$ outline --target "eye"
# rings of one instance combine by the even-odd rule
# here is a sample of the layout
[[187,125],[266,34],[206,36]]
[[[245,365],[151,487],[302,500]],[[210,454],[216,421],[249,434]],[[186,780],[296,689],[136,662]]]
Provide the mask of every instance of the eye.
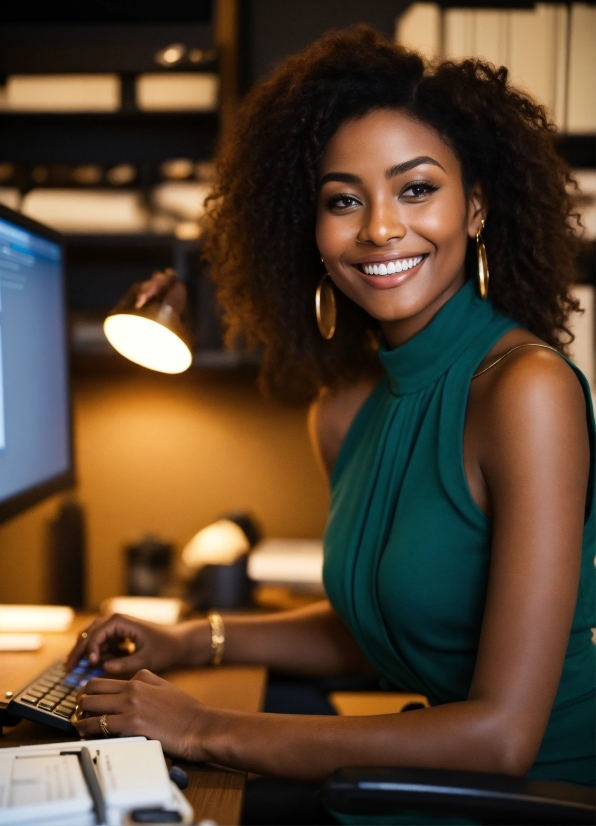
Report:
[[347,194],[335,194],[326,200],[325,205],[326,208],[331,211],[344,211],[356,206],[360,205],[360,201],[355,196]]
[[416,181],[408,184],[402,191],[400,197],[412,200],[421,200],[426,196],[432,194],[432,192],[437,191],[439,187],[429,181]]

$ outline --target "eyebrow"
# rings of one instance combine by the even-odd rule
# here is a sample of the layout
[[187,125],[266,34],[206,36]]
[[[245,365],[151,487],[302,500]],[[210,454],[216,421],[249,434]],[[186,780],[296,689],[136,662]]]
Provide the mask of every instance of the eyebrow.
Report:
[[386,173],[386,177],[388,180],[394,177],[404,173],[420,165],[427,164],[434,165],[445,171],[439,162],[429,156],[420,156],[391,167]]
[[[434,165],[445,171],[439,162],[428,156],[419,156],[392,167],[386,171],[385,176],[387,180],[407,172],[416,167],[423,164],[429,164]],[[354,174],[341,172],[330,172],[323,176],[319,182],[319,188],[329,181],[354,184],[362,184],[361,178]]]

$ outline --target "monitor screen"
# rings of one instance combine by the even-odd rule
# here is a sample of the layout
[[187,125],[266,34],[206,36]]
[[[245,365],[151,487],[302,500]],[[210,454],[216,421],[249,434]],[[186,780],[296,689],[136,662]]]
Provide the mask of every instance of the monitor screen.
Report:
[[63,246],[58,234],[4,208],[0,208],[0,520],[6,519],[73,481],[64,272]]

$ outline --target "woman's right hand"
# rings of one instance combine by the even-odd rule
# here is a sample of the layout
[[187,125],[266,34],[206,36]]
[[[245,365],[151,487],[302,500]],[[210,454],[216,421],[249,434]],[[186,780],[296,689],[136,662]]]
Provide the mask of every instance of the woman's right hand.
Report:
[[115,614],[107,618],[100,618],[96,620],[82,632],[65,662],[65,668],[70,671],[82,657],[87,657],[92,665],[100,663],[107,674],[117,676],[131,675],[142,669],[148,669],[155,672],[164,670],[184,661],[188,654],[189,640],[188,628],[183,624],[167,627],[139,620],[120,614]]
[[162,271],[157,271],[152,274],[151,278],[139,284],[135,305],[138,310],[152,299],[158,298],[175,309],[179,315],[183,314],[186,307],[187,299],[186,286],[178,279],[175,269],[167,268]]

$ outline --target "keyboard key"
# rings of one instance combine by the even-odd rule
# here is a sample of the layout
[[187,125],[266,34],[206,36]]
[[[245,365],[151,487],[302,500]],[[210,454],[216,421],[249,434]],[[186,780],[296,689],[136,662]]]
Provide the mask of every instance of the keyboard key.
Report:
[[35,705],[37,704],[39,698],[29,693],[24,695],[19,698],[22,702],[24,702],[28,704]]
[[45,692],[41,691],[39,691],[36,689],[28,689],[27,694],[31,695],[38,698],[39,699],[44,696]]
[[49,701],[46,699],[42,699],[37,705],[38,708],[49,711],[53,710],[58,703],[53,701]]
[[53,712],[63,718],[69,718],[73,715],[74,708],[69,707],[67,708],[63,706],[58,706]]

